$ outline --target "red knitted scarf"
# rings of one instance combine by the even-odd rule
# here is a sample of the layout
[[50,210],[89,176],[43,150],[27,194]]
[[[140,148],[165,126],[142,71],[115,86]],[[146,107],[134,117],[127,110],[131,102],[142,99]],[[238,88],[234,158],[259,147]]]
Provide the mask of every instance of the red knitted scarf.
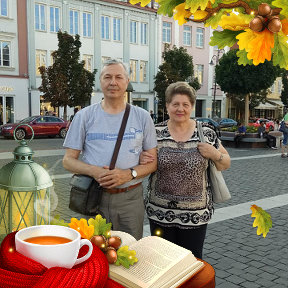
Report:
[[[7,288],[56,288],[69,288],[73,287],[82,288],[123,288],[123,286],[112,280],[108,276],[109,266],[106,258],[102,251],[97,246],[93,245],[93,251],[88,260],[70,269],[55,267],[49,269],[37,262],[17,252],[15,248],[15,232],[14,232],[7,235],[1,244],[0,253],[0,287]],[[80,249],[78,257],[84,256],[88,250],[86,246],[84,246]]]

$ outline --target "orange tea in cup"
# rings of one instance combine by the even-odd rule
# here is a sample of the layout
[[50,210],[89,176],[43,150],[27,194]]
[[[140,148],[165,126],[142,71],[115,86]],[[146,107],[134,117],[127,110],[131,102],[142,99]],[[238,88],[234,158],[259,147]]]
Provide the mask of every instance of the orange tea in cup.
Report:
[[36,236],[38,237],[33,237],[25,239],[23,240],[25,241],[33,244],[46,245],[54,245],[63,244],[73,241],[70,239],[65,237],[55,236]]

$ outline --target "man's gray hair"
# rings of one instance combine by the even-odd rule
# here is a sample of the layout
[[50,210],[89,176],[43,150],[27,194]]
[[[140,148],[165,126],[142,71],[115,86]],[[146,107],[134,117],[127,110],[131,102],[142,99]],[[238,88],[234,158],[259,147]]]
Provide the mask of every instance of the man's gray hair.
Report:
[[115,65],[119,64],[123,66],[125,73],[126,77],[129,78],[129,71],[126,64],[119,60],[115,59],[109,59],[104,62],[103,66],[100,76],[101,79],[102,73],[103,71],[106,66]]

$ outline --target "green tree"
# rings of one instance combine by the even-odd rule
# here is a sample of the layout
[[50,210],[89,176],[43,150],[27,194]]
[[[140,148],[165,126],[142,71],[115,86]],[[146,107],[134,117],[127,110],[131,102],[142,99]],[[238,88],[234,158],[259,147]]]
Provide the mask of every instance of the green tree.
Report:
[[194,78],[194,74],[193,57],[188,54],[186,49],[182,47],[178,48],[174,45],[172,49],[169,49],[169,45],[166,45],[164,51],[162,55],[164,62],[159,66],[159,70],[155,77],[154,86],[154,90],[157,94],[159,101],[159,105],[163,112],[163,114],[166,109],[165,104],[165,91],[168,86],[172,83],[179,81],[185,81],[196,90],[199,90],[201,86],[200,85],[197,78]]
[[78,106],[83,106],[90,101],[97,70],[90,72],[84,68],[85,62],[80,60],[80,51],[81,44],[79,35],[76,35],[75,38],[67,33],[59,31],[57,34],[58,40],[58,49],[52,53],[53,60],[54,64],[46,68],[43,66],[39,68],[41,75],[42,81],[41,85],[38,89],[43,93],[43,97],[45,101],[50,102],[52,107],[64,107],[64,119],[67,119],[67,106],[71,107]]
[[239,110],[245,102],[245,124],[247,125],[249,115],[249,101],[250,103],[250,108],[254,108],[261,102],[265,103],[267,94],[268,93],[267,89],[272,86],[276,78],[280,75],[281,69],[277,66],[273,66],[273,62],[266,61],[263,63],[256,66],[254,65],[238,65],[237,61],[238,59],[236,54],[238,50],[234,49],[223,55],[215,69],[216,77],[216,81],[220,86],[222,91],[228,93],[227,97],[233,98]]
[[282,84],[281,99],[284,105],[287,106],[288,106],[288,71],[286,70],[284,70],[282,74]]

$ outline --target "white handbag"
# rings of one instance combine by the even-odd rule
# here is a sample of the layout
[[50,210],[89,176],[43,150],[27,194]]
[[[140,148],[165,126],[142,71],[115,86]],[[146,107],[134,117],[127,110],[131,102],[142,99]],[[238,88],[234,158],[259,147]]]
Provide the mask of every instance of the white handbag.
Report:
[[[217,203],[221,203],[226,201],[230,199],[231,195],[226,184],[221,171],[218,171],[214,162],[210,160],[209,161],[208,175],[210,182],[210,186],[211,186],[213,202]],[[201,123],[197,121],[197,128],[199,136],[200,141],[204,143],[206,143],[205,139],[204,138],[203,131]]]

